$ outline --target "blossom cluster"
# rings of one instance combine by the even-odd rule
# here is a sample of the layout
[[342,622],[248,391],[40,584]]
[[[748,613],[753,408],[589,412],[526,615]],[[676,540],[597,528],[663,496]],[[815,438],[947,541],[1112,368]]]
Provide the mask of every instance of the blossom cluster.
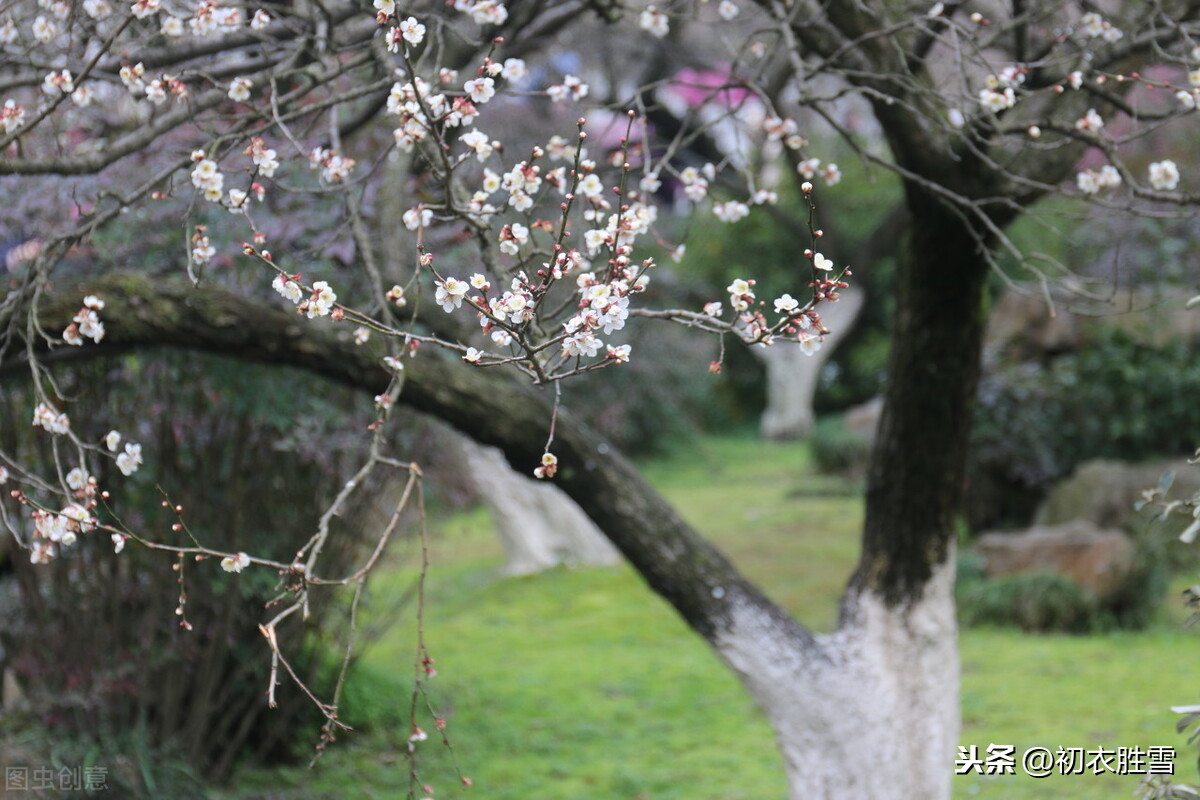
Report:
[[84,298],[83,306],[74,316],[71,322],[63,332],[63,340],[69,345],[82,346],[84,338],[90,338],[95,343],[99,343],[105,334],[104,325],[97,313],[105,307],[104,301],[92,294]]

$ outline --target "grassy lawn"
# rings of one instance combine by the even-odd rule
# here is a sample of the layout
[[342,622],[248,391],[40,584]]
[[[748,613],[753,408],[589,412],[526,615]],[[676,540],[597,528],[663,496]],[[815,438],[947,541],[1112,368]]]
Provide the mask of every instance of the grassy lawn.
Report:
[[[627,568],[560,570],[517,580],[497,576],[503,557],[485,515],[457,515],[437,529],[426,619],[427,640],[440,674],[431,683],[434,705],[445,716],[458,765],[476,784],[471,794],[493,800],[558,797],[585,800],[723,800],[786,797],[786,783],[770,730],[738,684],[697,637]],[[1025,635],[1005,630],[971,630],[962,635],[964,745],[1073,746],[1088,748],[1173,745],[1179,748],[1178,773],[1195,779],[1194,755],[1176,733],[1169,705],[1197,701],[1194,634],[1181,629],[1175,612],[1148,631],[1086,637]],[[863,502],[853,489],[811,472],[805,448],[734,439],[707,440],[677,457],[646,464],[646,472],[698,529],[718,543],[751,578],[818,631],[833,625],[839,593],[854,563]],[[415,630],[410,610],[366,651],[342,706],[347,719],[362,730],[334,748],[317,770],[289,769],[243,773],[231,798],[404,798],[408,787],[407,718]],[[1084,775],[1040,780],[1020,776],[956,777],[956,798],[1129,798],[1138,781],[1130,777]],[[433,734],[421,747],[421,777],[442,797],[463,795],[448,753]],[[381,609],[410,582],[412,572],[401,564],[374,585],[373,607]]]

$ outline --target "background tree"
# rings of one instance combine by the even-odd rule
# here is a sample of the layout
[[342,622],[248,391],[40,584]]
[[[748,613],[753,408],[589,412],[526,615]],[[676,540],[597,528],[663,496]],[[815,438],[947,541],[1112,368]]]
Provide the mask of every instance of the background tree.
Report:
[[[427,410],[561,485],[659,593],[703,636],[764,707],[785,758],[793,797],[947,797],[958,720],[953,581],[954,534],[983,332],[986,287],[1000,250],[1015,251],[1005,229],[1042,196],[1061,192],[1134,212],[1193,202],[1172,159],[1144,164],[1137,138],[1193,113],[1200,76],[1193,5],[1169,2],[1100,12],[1085,4],[725,2],[627,9],[617,4],[521,4],[460,0],[451,8],[377,0],[376,20],[355,5],[274,9],[248,26],[238,12],[206,3],[176,23],[152,0],[140,0],[129,10],[90,2],[82,15],[55,5],[40,19],[15,18],[4,35],[15,66],[3,88],[28,98],[7,106],[2,174],[20,176],[13,192],[55,175],[76,215],[27,216],[45,244],[2,300],[6,361],[30,365],[42,406],[37,419],[87,460],[100,454],[61,419],[46,359],[98,351],[62,349],[48,332],[78,316],[65,340],[97,332],[88,307],[78,309],[79,287],[105,299],[106,343],[136,346],[155,341],[307,367],[370,391],[391,380],[377,402],[384,409],[396,400]],[[637,306],[650,263],[630,248],[655,225],[649,199],[669,181],[679,204],[712,202],[715,217],[726,222],[771,199],[770,178],[781,162],[835,185],[841,170],[816,160],[803,128],[821,125],[847,138],[863,162],[900,178],[908,227],[897,256],[896,309],[886,400],[870,469],[861,561],[845,594],[838,630],[818,636],[787,616],[700,538],[603,442],[559,406],[561,379],[621,363],[630,353],[598,339],[606,317],[663,317],[752,343],[790,337],[811,348],[821,330],[820,305],[839,289],[816,230],[796,247],[796,285],[813,289],[808,303],[782,297],[760,312],[750,284],[730,284],[730,314]],[[287,236],[267,231],[266,184],[276,174],[280,189],[337,200],[359,270],[336,287],[300,279],[287,251],[248,242],[246,249],[308,317],[331,316],[338,325],[300,324],[231,281],[195,289],[165,280],[102,276],[77,283],[54,277],[54,267],[89,234],[148,198],[191,213],[187,262],[194,280],[215,253],[218,223],[196,229],[202,208],[238,211],[269,244]],[[666,99],[641,87],[631,93],[621,68],[651,44],[696,59],[729,62],[729,85],[744,97],[713,118],[685,115],[678,134],[659,144],[632,120]],[[583,138],[550,141],[543,131],[524,147],[467,131],[462,123],[506,86],[522,93],[545,91],[545,104],[594,97],[632,115],[610,114],[612,181]],[[390,157],[409,162],[412,199],[402,217],[416,242],[405,275],[384,274],[370,229],[375,167]],[[592,91],[548,57],[532,71],[502,58],[529,55],[552,34],[587,56],[597,47],[590,24],[615,25]],[[709,166],[688,164],[689,136],[723,136],[725,122],[762,145]],[[401,347],[420,342],[445,348],[480,366],[510,365],[551,391],[530,389],[424,353],[400,370]],[[447,327],[446,316],[396,309],[422,286],[444,310],[480,320],[490,343]],[[498,212],[476,164],[502,159],[509,211]],[[65,475],[43,478],[16,463],[8,465],[29,490],[73,496]],[[454,253],[470,271],[462,242],[477,244],[478,294],[442,265]],[[346,319],[387,338],[392,354],[349,346]],[[312,162],[320,184],[306,184],[263,136]],[[1059,265],[1014,251],[1020,266],[1042,281],[1059,277]],[[88,111],[89,78],[117,92],[99,111]],[[390,136],[371,123],[383,113],[400,119]],[[565,158],[562,173],[533,169],[554,155]],[[736,190],[715,181],[721,167],[737,174]],[[48,75],[40,66],[48,50],[60,58]],[[545,198],[546,182],[566,188],[561,198]],[[155,111],[172,91],[188,99]],[[245,188],[224,185],[240,168]],[[472,70],[465,82],[442,70]]]

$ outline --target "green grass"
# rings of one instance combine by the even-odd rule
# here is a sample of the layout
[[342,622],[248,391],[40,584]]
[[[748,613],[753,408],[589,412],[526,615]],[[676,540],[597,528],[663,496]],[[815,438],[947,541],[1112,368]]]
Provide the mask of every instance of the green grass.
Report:
[[[700,640],[627,568],[557,570],[528,578],[504,579],[497,574],[503,556],[482,512],[458,516],[437,527],[426,617],[427,640],[440,674],[430,683],[433,704],[446,719],[457,762],[476,784],[470,794],[495,800],[553,797],[581,800],[717,800],[786,797],[786,782],[770,729],[740,687]],[[1193,633],[1180,630],[1177,613],[1147,632],[1082,637],[1025,635],[1005,630],[971,630],[962,635],[964,745],[1125,746],[1176,745],[1183,777],[1195,778],[1192,754],[1174,732],[1169,705],[1196,701]],[[766,444],[747,439],[705,440],[689,451],[645,465],[649,476],[700,531],[714,540],[755,581],[812,627],[826,630],[833,624],[838,596],[854,564],[863,504],[852,488],[813,473],[804,447]],[[239,798],[346,798],[404,798],[408,787],[407,720],[415,630],[410,607],[361,660],[343,706],[346,718],[366,731],[346,737],[314,772],[296,768],[242,773],[237,780]],[[1128,798],[1136,786],[1134,778],[1084,775],[1042,781],[1020,776],[955,778],[957,798]],[[421,778],[437,788],[436,798],[461,795],[447,750],[433,735],[420,745]],[[411,581],[411,568],[399,566],[376,582],[372,599],[377,614]]]

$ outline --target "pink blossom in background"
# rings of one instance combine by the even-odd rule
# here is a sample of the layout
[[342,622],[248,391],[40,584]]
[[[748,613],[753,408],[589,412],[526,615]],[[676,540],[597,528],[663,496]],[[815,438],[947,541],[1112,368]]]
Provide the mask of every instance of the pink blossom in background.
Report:
[[[702,70],[686,68],[678,72],[670,86],[671,91],[686,103],[689,108],[698,108],[710,102],[717,102],[727,107],[736,107],[756,98],[754,93],[743,86],[738,85],[738,80],[730,72],[728,66],[722,65],[716,69]],[[724,89],[729,84],[735,84]]]

